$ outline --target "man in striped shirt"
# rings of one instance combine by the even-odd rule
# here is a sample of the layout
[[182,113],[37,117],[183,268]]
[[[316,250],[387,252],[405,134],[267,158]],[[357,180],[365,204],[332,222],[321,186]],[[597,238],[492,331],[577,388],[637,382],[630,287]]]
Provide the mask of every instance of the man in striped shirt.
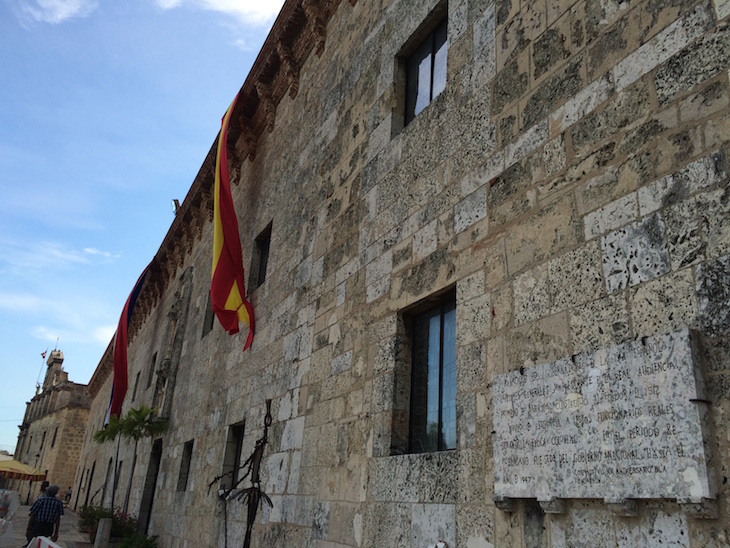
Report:
[[26,537],[28,541],[35,537],[42,536],[49,537],[53,542],[57,542],[60,523],[60,516],[64,514],[63,507],[63,502],[55,497],[59,489],[58,485],[51,485],[46,490],[46,495],[38,498],[31,508],[30,513],[30,517],[26,533]]

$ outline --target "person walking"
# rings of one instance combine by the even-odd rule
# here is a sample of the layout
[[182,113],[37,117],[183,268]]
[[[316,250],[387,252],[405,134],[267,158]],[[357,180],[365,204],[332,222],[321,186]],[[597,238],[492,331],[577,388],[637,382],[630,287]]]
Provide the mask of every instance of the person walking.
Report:
[[26,538],[28,542],[35,537],[42,536],[49,537],[55,543],[58,539],[58,535],[60,524],[60,518],[64,513],[64,506],[62,501],[55,497],[59,489],[58,485],[51,485],[46,489],[45,496],[39,497],[30,509],[30,516],[26,532]]

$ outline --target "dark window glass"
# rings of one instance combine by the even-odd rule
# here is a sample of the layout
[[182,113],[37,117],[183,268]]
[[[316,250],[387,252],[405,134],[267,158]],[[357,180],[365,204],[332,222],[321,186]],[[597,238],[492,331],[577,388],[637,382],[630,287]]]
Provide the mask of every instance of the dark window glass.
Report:
[[203,329],[201,338],[206,336],[210,331],[212,331],[215,319],[215,316],[212,309],[212,304],[210,295],[210,291],[208,293],[207,305],[205,315]]
[[272,223],[270,223],[256,239],[254,251],[252,258],[252,278],[250,286],[252,290],[257,288],[263,284],[266,278],[267,269],[270,249]]
[[142,371],[138,371],[136,375],[135,380],[132,396],[132,401],[135,401],[141,372]]
[[231,425],[229,428],[223,463],[223,475],[220,487],[227,490],[235,486],[239,478],[242,448],[245,427],[243,422],[235,425]]
[[417,453],[451,449],[456,448],[456,366],[455,343],[455,301],[450,301],[430,309],[414,317],[412,328],[412,355],[410,425],[410,452]]
[[194,440],[190,440],[184,445],[179,475],[177,489],[179,491],[185,491],[187,487],[190,467],[192,455]]
[[446,81],[447,52],[448,48],[447,33],[447,21],[443,20],[408,59],[406,63],[406,98],[405,121],[406,125],[426,107],[439,94],[445,89]]
[[51,444],[51,448],[53,448],[55,445],[57,437],[58,429],[58,427],[56,427],[54,431],[54,432]]
[[154,353],[152,357],[148,374],[146,389],[148,389],[151,385],[153,378],[155,370],[156,364],[157,353]]

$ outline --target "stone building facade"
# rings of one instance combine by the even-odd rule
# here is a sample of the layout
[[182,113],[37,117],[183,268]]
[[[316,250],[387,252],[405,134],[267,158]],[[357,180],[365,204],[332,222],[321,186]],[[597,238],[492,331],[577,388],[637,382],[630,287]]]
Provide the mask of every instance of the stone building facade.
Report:
[[[36,394],[27,405],[23,421],[21,425],[15,452],[15,459],[45,472],[48,482],[59,485],[61,496],[74,483],[89,416],[90,399],[86,385],[68,381],[68,372],[63,370],[64,355],[60,350],[52,350],[47,360],[47,368],[43,385],[38,387]],[[40,482],[29,482],[13,479],[9,487],[19,492],[22,500],[33,501],[39,493]]]
[[[730,401],[730,191],[727,160],[730,142],[730,2],[726,0],[557,1],[395,0],[287,0],[239,94],[228,143],[250,300],[257,318],[252,350],[211,322],[208,300],[212,246],[213,145],[151,266],[130,326],[128,409],[144,402],[169,419],[168,432],[158,440],[142,440],[132,481],[130,508],[165,547],[235,545],[243,540],[247,511],[241,501],[219,499],[263,433],[266,400],[272,400],[272,423],[262,467],[262,488],[274,505],[260,508],[254,530],[254,546],[532,547],[641,545],[726,546],[730,541],[727,483]],[[77,484],[80,497],[111,503],[115,448],[89,441],[102,423],[111,388],[111,355],[108,350],[91,382],[93,403]],[[128,485],[132,447],[119,445],[120,486]]]

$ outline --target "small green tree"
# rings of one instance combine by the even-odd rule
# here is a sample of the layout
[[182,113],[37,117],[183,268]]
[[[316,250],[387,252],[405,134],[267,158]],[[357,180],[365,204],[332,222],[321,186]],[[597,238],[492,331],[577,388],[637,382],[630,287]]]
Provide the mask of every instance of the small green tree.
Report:
[[[131,408],[120,420],[112,416],[106,428],[95,433],[93,439],[100,443],[113,440],[119,437],[126,440],[134,440],[134,449],[132,465],[123,508],[123,512],[127,514],[133,476],[137,459],[138,441],[144,437],[153,437],[161,435],[167,428],[167,420],[155,416],[156,409],[151,408],[143,404],[137,409]],[[116,475],[116,463],[115,465],[115,477]]]

